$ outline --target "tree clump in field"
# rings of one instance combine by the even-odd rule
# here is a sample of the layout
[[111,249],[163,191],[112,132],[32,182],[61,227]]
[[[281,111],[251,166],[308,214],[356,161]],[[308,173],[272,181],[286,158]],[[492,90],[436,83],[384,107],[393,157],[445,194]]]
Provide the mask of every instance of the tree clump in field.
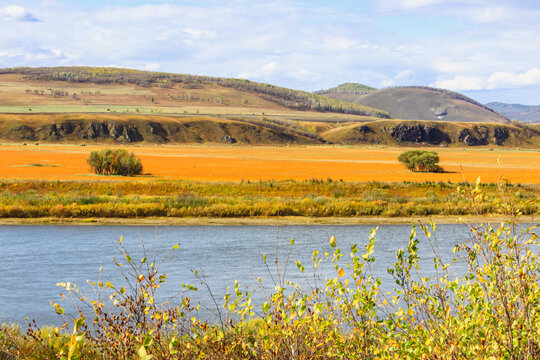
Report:
[[403,153],[398,157],[399,162],[400,162],[408,169],[414,172],[418,171],[423,172],[441,172],[444,170],[438,165],[439,157],[437,153],[433,151],[417,150],[411,150]]
[[86,162],[90,165],[92,171],[99,175],[112,175],[133,176],[142,174],[143,167],[140,159],[136,157],[133,153],[129,154],[125,149],[116,149],[112,150],[107,148],[100,151],[92,151]]

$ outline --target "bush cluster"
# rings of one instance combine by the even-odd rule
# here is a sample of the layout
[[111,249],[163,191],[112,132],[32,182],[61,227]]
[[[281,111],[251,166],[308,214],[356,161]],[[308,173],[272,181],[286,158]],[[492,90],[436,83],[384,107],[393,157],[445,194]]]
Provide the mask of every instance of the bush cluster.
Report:
[[412,171],[435,172],[439,172],[443,169],[438,165],[439,157],[437,153],[433,151],[417,150],[411,150],[403,153],[398,157],[399,162],[405,165],[406,168]]
[[91,152],[87,160],[87,162],[95,173],[99,175],[113,175],[132,176],[141,174],[143,169],[142,164],[140,159],[136,157],[133,153],[129,154],[126,150],[122,149],[101,149],[103,150]]

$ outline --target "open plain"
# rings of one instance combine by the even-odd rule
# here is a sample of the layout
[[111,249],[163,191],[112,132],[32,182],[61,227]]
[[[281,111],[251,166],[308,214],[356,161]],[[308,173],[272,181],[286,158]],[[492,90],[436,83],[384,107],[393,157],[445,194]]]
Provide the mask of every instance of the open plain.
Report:
[[[484,148],[476,149],[438,149],[444,173],[408,172],[396,159],[404,148],[378,147],[298,146],[294,147],[193,145],[171,146],[156,146],[146,145],[127,148],[142,159],[145,175],[137,179],[180,179],[202,181],[224,181],[291,180],[328,179],[350,181],[374,181],[385,182],[408,181],[475,181],[479,176],[483,182],[496,182],[501,174],[514,183],[540,183],[540,150],[513,150]],[[100,149],[105,146],[2,144],[0,148],[0,179],[86,180],[92,179],[119,180],[134,178],[96,176],[90,172],[86,159],[91,151]]]

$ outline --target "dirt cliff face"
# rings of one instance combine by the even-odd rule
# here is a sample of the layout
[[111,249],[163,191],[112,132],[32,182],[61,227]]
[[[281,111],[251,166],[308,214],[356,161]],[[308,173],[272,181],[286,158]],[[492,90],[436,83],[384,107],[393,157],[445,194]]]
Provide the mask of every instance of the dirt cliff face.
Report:
[[399,142],[420,143],[426,143],[432,145],[438,145],[442,143],[450,143],[451,141],[450,137],[438,128],[434,126],[414,125],[400,124],[392,128],[390,136]]

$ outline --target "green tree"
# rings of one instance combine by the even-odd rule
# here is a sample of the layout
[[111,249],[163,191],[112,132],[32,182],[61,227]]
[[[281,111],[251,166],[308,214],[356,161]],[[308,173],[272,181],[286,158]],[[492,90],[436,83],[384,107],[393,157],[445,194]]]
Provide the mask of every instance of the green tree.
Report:
[[92,171],[99,175],[113,175],[132,176],[141,174],[143,170],[143,167],[140,159],[136,157],[133,153],[129,153],[123,149],[116,149],[112,150],[107,148],[99,151],[92,151],[87,159],[87,161]]
[[417,150],[411,150],[402,153],[398,158],[399,162],[400,162],[408,169],[412,171],[433,172],[439,172],[443,170],[438,164],[439,160],[439,157],[437,153],[433,151]]

